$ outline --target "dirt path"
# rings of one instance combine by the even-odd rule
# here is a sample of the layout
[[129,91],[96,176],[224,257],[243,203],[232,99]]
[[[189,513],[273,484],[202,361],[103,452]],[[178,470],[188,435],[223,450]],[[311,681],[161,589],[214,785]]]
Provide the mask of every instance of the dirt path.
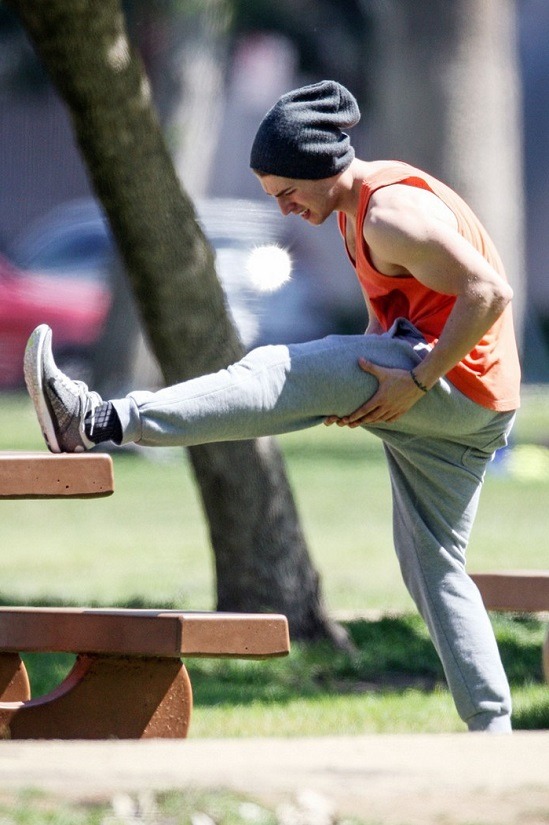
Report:
[[549,825],[549,732],[520,733],[511,736],[457,735],[400,735],[290,739],[267,739],[110,742],[0,742],[0,788],[3,794],[24,788],[35,787],[73,799],[108,797],[119,791],[131,792],[145,789],[226,788],[241,791],[267,802],[290,800],[303,791],[312,790],[330,800],[339,814],[355,815],[388,825]]

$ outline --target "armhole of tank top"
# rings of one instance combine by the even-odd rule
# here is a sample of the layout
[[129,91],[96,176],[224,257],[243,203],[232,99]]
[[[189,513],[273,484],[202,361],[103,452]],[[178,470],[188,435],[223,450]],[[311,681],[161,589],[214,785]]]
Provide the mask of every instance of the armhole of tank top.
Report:
[[347,242],[347,218],[346,214],[342,212],[338,212],[337,217],[339,230],[344,244],[344,248],[347,256],[352,265],[355,269],[357,263],[355,258],[351,254]]

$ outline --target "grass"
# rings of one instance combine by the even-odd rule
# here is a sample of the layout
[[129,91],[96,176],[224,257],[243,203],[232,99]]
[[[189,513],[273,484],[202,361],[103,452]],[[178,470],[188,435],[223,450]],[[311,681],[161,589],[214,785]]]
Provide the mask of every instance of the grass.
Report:
[[[314,561],[321,574],[327,603],[334,611],[384,610],[386,615],[375,622],[355,619],[348,624],[359,648],[356,657],[340,654],[322,645],[295,647],[289,659],[258,663],[199,660],[188,662],[196,698],[191,736],[300,735],[389,731],[394,732],[463,730],[443,681],[437,657],[405,591],[392,550],[389,484],[380,443],[365,433],[319,428],[279,439]],[[210,609],[214,604],[212,562],[204,520],[189,466],[181,449],[115,453],[116,495],[93,501],[2,501],[3,562],[0,600],[5,603],[172,606],[188,609]],[[488,475],[469,554],[471,570],[489,568],[546,567],[549,478],[547,450],[541,445],[546,427],[546,393],[530,392],[516,427],[517,448]],[[494,617],[497,636],[513,689],[516,728],[549,728],[549,697],[540,675],[541,622],[511,617]],[[0,396],[0,449],[44,449],[28,399],[23,395]],[[69,656],[26,656],[35,696],[45,692],[65,674],[72,660]],[[537,447],[523,447],[536,437]]]

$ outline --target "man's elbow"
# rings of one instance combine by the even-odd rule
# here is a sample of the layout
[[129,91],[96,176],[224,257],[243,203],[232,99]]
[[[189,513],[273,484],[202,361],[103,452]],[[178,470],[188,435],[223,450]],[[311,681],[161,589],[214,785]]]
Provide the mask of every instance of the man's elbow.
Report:
[[513,291],[509,284],[505,281],[497,279],[498,281],[481,285],[477,285],[477,289],[474,294],[473,301],[477,304],[477,309],[490,318],[495,319],[501,315],[512,300],[513,296]]
[[493,302],[494,309],[500,314],[504,311],[507,306],[511,303],[514,295],[513,290],[509,283],[502,281],[501,284],[498,284],[498,288],[495,292]]

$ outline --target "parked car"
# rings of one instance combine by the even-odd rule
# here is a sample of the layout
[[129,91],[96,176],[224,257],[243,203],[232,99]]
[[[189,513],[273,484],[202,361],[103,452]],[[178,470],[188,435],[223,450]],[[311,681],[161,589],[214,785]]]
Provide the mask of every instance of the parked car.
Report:
[[107,222],[96,202],[91,198],[81,198],[68,201],[57,206],[35,221],[10,243],[9,250],[11,259],[21,268],[37,271],[53,273],[57,276],[96,282],[107,284],[109,276],[109,267],[113,254],[113,246]]
[[23,358],[26,342],[34,327],[41,323],[48,323],[55,331],[55,352],[60,364],[66,368],[78,367],[80,373],[90,361],[92,351],[102,332],[110,300],[109,292],[105,284],[89,281],[82,281],[77,278],[21,269],[13,265],[7,258],[0,256],[0,389],[16,389],[24,386],[23,371]]

